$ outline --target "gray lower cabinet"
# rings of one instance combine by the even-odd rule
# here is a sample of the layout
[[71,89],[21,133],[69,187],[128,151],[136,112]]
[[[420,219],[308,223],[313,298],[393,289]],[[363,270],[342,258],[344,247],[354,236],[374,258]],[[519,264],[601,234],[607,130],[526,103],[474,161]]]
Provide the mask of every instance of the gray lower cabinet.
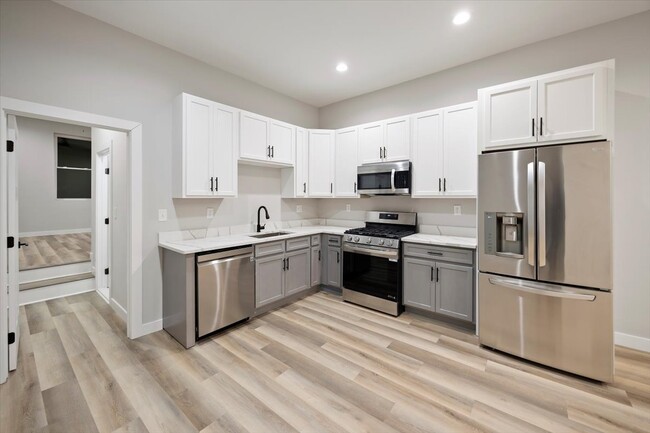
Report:
[[321,249],[320,245],[311,247],[311,286],[316,286],[321,284],[321,268],[322,262]]
[[284,254],[271,256],[256,258],[255,269],[256,291],[256,308],[278,300],[284,297],[284,281],[285,277],[284,264]]
[[310,256],[311,256],[309,247],[296,251],[289,252],[285,254],[285,295],[290,295],[309,288],[311,287]]
[[[453,254],[453,250],[448,248],[446,250],[452,253],[448,257],[440,258],[439,248],[431,247],[431,253],[427,254],[427,247],[418,247],[418,250],[406,246],[403,264],[403,301],[404,305],[430,311],[469,322],[474,322],[474,281],[473,252],[465,250],[459,250],[458,257],[463,259],[455,263],[448,262],[457,258]],[[432,255],[438,256],[435,260],[424,258]],[[405,255],[414,252],[414,257]],[[469,254],[466,258],[464,254]]]
[[342,287],[341,286],[341,270],[342,252],[340,247],[334,247],[328,246],[327,263],[326,285],[338,288]]

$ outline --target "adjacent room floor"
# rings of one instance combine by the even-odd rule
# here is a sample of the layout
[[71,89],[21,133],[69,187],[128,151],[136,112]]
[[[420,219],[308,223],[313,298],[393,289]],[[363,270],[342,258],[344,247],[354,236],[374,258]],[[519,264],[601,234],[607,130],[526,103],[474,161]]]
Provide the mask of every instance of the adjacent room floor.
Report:
[[90,261],[91,237],[91,233],[79,233],[26,237],[21,237],[19,241],[29,245],[20,247],[19,260],[19,267],[21,271],[39,268],[71,264],[76,263]]
[[186,350],[163,331],[133,341],[126,337],[124,324],[98,295],[91,293],[21,307],[20,367],[0,389],[1,424],[6,431],[92,432],[133,431],[163,432],[220,431],[276,432],[343,431],[355,432],[484,431],[507,432],[542,431],[650,431],[650,355],[617,347],[616,356],[617,375],[613,384],[605,385],[567,375],[479,347],[475,337],[409,313],[393,318],[345,303],[336,296],[321,292],[244,324]]

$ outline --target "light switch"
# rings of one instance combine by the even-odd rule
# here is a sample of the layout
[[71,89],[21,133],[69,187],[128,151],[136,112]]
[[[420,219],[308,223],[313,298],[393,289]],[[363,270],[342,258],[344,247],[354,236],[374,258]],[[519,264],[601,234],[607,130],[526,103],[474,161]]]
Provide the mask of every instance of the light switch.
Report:
[[454,205],[453,207],[454,215],[461,215],[461,205]]
[[350,212],[351,210],[351,206],[350,204],[346,204],[346,212]]
[[167,209],[159,209],[158,212],[158,221],[161,222],[167,221]]
[[208,209],[207,207],[207,218],[209,219],[214,218],[215,214],[214,213],[214,208],[209,207]]

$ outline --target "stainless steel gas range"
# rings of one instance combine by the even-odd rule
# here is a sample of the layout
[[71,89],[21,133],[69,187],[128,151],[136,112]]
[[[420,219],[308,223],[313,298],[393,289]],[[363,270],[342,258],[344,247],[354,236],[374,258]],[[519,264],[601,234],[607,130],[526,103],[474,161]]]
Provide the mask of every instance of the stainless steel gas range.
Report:
[[365,227],[345,231],[343,250],[344,255],[343,266],[343,282],[342,295],[344,300],[396,316],[403,312],[402,294],[401,238],[416,233],[417,214],[409,212],[391,212],[373,211],[366,214]]

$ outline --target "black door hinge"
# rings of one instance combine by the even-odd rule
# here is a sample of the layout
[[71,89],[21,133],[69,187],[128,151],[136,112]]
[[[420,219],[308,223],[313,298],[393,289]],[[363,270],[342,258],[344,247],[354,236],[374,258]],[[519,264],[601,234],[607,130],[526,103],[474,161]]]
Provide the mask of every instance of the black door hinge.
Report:
[[14,152],[14,141],[11,140],[7,140],[6,145],[7,143],[7,152]]
[[106,175],[110,174],[110,170],[109,168],[105,168],[105,173]]
[[15,343],[15,332],[12,332],[8,333],[8,343],[9,345]]
[[9,236],[7,239],[7,248],[13,248],[15,244],[15,238],[13,236]]
[[105,218],[104,222],[108,225],[109,223],[109,218]]
[[109,275],[109,268],[105,268],[104,270],[104,274],[107,275]]

